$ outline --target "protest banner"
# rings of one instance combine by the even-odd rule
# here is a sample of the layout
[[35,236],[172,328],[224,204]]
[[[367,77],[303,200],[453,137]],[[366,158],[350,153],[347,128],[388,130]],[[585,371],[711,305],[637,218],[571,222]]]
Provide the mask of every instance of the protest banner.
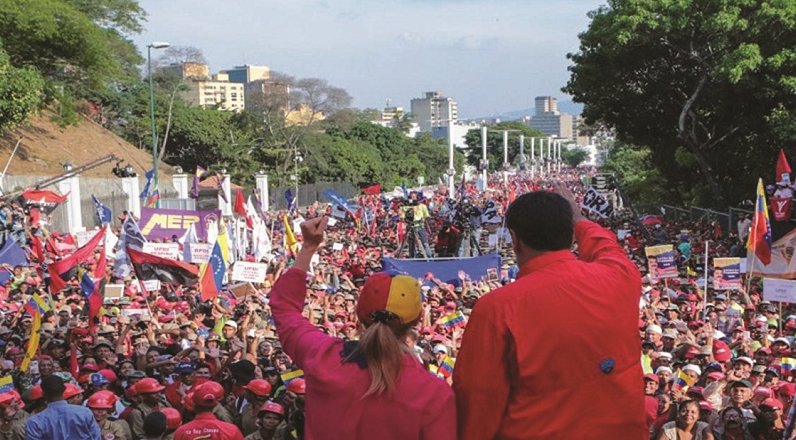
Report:
[[230,291],[234,294],[236,298],[241,298],[245,297],[249,295],[257,295],[257,289],[249,282],[240,283],[234,284],[229,287]]
[[198,238],[202,240],[207,240],[207,233],[210,228],[209,224],[218,224],[221,214],[220,210],[206,211],[183,210],[175,209],[149,208],[142,207],[139,224],[142,234],[149,240],[170,240],[174,237],[182,237],[192,224],[194,224]]
[[677,278],[679,274],[675,259],[674,251],[672,245],[658,245],[644,248],[647,257],[649,276],[651,280],[657,281],[666,278]]
[[173,260],[177,260],[179,255],[179,245],[176,243],[161,243],[147,242],[143,244],[143,253],[150,254],[159,257]]
[[124,308],[120,311],[120,315],[125,317],[130,318],[137,316],[143,321],[148,321],[152,319],[151,315],[148,309],[134,309]]
[[613,213],[613,208],[608,201],[603,198],[594,187],[589,187],[581,202],[581,208],[586,210],[591,214],[595,214],[603,218],[609,218]]
[[714,266],[713,279],[713,286],[714,290],[726,290],[741,289],[741,258],[714,258],[713,262]]
[[787,221],[791,218],[792,214],[792,198],[788,197],[771,197],[769,201],[772,213],[775,221]]
[[257,283],[261,283],[265,280],[267,269],[267,265],[262,263],[257,263],[238,261],[233,265],[232,280],[235,281],[239,281]]
[[768,301],[775,301],[789,303],[796,303],[796,281],[771,278],[763,278],[763,298]]
[[212,245],[208,243],[186,243],[185,248],[186,252],[185,253],[187,262],[197,264],[206,263],[209,261],[210,253],[212,250]]

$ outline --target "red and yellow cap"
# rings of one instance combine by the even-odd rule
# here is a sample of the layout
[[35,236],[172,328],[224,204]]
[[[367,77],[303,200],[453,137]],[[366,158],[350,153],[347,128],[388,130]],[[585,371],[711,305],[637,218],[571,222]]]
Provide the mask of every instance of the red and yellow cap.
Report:
[[356,312],[359,319],[364,325],[369,326],[377,321],[392,325],[400,325],[412,323],[420,317],[422,310],[420,285],[416,279],[408,275],[390,271],[375,273],[368,277],[361,291],[357,304]]

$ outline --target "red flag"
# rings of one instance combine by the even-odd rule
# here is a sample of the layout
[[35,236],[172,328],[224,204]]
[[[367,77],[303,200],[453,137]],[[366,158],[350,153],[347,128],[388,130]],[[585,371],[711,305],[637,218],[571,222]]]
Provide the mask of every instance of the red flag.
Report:
[[88,259],[95,251],[100,242],[104,239],[107,226],[105,226],[88,242],[82,247],[78,249],[72,254],[65,258],[50,265],[54,269],[57,274],[65,274],[75,267],[79,263]]
[[100,242],[104,239],[107,226],[106,226],[90,240],[90,241],[70,255],[59,261],[53,263],[48,266],[48,272],[50,275],[50,292],[54,294],[63,290],[66,286],[66,281],[75,275],[73,271],[78,264],[87,260],[95,251]]
[[100,252],[100,256],[94,273],[95,287],[94,291],[88,296],[88,308],[89,331],[92,335],[94,331],[96,317],[102,307],[104,296],[105,279],[107,272],[107,263],[104,245]]
[[776,182],[779,183],[784,181],[790,184],[790,177],[791,169],[788,162],[783,149],[780,149],[776,169]]
[[365,194],[372,195],[379,195],[381,192],[381,185],[379,184],[375,184],[364,188],[362,188],[362,192]]
[[68,198],[69,194],[59,195],[53,191],[49,190],[27,190],[22,193],[21,197],[26,207],[37,207],[49,215],[59,204],[64,202]]
[[237,193],[236,198],[233,209],[234,213],[235,213],[243,217],[246,217],[245,203],[242,191],[238,189]]

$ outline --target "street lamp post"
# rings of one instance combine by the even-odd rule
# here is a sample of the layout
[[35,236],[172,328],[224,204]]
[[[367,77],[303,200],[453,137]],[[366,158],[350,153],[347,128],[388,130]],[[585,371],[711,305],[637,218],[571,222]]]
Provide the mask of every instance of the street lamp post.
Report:
[[[155,116],[153,81],[151,62],[151,49],[161,49],[169,47],[171,45],[166,42],[153,42],[147,46],[147,64],[150,98],[150,114],[152,138],[153,160],[154,182],[155,188],[158,188],[158,153]],[[160,204],[159,198],[155,204],[158,208]]]
[[488,171],[487,150],[487,127],[483,126],[481,131],[482,151],[482,176],[483,190],[485,193],[488,187],[487,175]]

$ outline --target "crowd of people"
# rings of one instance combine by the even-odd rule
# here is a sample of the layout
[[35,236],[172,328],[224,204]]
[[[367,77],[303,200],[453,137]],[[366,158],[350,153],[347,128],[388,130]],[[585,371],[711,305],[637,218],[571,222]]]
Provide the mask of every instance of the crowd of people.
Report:
[[[527,271],[517,237],[510,233],[509,205],[523,194],[563,187],[580,199],[592,170],[578,169],[538,178],[491,176],[485,192],[472,182],[462,184],[451,198],[444,187],[410,193],[406,199],[363,194],[352,201],[360,208],[324,225],[324,242],[307,262],[287,242],[288,228],[296,219],[315,223],[332,213],[332,208],[318,203],[289,212],[266,213],[274,250],[264,259],[269,265],[265,279],[242,292],[228,288],[204,302],[198,286],[162,283],[159,290],[147,291],[134,272],[118,279],[109,269],[105,280],[124,285],[120,298],[104,298],[99,313],[90,317],[88,296],[81,289],[81,273],[95,274],[103,257],[101,249],[80,263],[62,290],[53,291],[47,266],[77,250],[69,235],[47,230],[46,222],[31,222],[28,209],[20,201],[6,201],[0,212],[5,240],[14,240],[28,252],[30,263],[3,267],[9,279],[0,289],[0,439],[76,438],[141,440],[206,438],[287,439],[339,437],[307,435],[307,406],[315,411],[313,416],[348,426],[344,408],[329,405],[355,405],[352,400],[328,399],[330,388],[307,391],[318,380],[321,350],[301,351],[293,337],[284,337],[291,322],[302,319],[345,349],[368,334],[373,314],[358,314],[368,282],[380,273],[382,256],[465,256],[498,253],[503,259],[494,276],[473,279],[462,269],[455,280],[441,280],[431,272],[417,282],[420,295],[418,314],[400,334],[415,362],[434,382],[422,386],[443,396],[472,391],[472,383],[464,384],[476,361],[499,370],[500,360],[466,350],[480,333],[484,349],[502,344],[490,323],[468,327],[475,306],[493,291],[513,286]],[[631,339],[645,376],[638,375],[638,403],[645,401],[648,435],[654,439],[791,439],[793,416],[789,416],[796,387],[790,375],[796,364],[790,353],[796,328],[796,309],[764,300],[759,280],[753,279],[739,290],[717,291],[693,274],[705,271],[705,242],[709,258],[745,255],[743,240],[748,230],[721,230],[716,224],[666,221],[647,227],[626,209],[608,218],[591,218],[602,227],[588,233],[618,243],[630,280],[623,288],[634,293]],[[534,400],[565,401],[555,390],[536,383],[566,380],[566,370],[580,365],[545,365],[545,350],[582,350],[557,343],[589,326],[578,322],[576,313],[539,317],[539,322],[558,316],[561,334],[549,334],[529,321],[526,332],[539,332],[544,344],[506,346],[505,350],[528,350],[521,356],[537,356],[539,374],[522,380],[533,381]],[[649,278],[644,247],[655,244],[673,244],[680,276],[664,280]],[[280,315],[271,293],[286,280],[304,290],[305,300],[295,299],[296,315]],[[575,254],[596,259],[594,245],[586,245],[583,226],[575,226]],[[471,427],[461,417],[477,418],[485,402],[460,405],[459,429]],[[619,372],[625,354],[599,362],[603,375]],[[450,418],[444,438],[456,435],[456,415],[440,407],[440,417]],[[548,409],[579,417],[572,408],[589,413],[588,405]],[[460,375],[455,368],[464,339],[466,364]],[[42,298],[46,305],[34,314],[30,306],[33,297]],[[636,383],[634,366],[629,366],[624,385]],[[593,387],[595,405],[625,405],[600,399]],[[568,244],[549,249],[572,255]],[[306,274],[296,278],[296,267],[306,263]],[[545,413],[516,413],[528,417],[546,417]],[[36,250],[35,242],[47,244]]]

